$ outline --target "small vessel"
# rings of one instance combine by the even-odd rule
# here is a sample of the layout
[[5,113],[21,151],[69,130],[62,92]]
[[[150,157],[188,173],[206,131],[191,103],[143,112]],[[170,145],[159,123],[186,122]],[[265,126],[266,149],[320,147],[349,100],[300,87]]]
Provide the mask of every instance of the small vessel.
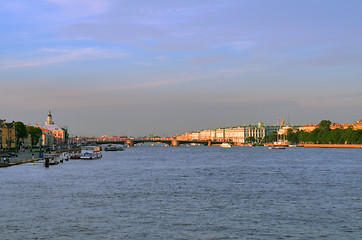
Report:
[[118,151],[117,147],[111,144],[107,146],[106,146],[104,150],[107,151]]
[[274,142],[273,145],[270,146],[269,149],[286,149],[284,148],[288,147],[288,143],[287,145],[286,142],[280,141],[276,141],[278,142]]
[[86,147],[82,147],[80,155],[80,159],[90,160],[93,159],[98,159],[102,157],[101,148],[100,146],[84,146]]
[[53,157],[49,159],[49,165],[55,165],[59,164],[58,158],[57,160],[55,157]]
[[188,145],[193,146],[201,146],[203,144],[199,143],[193,143],[193,142]]
[[283,146],[272,145],[274,146],[270,146],[269,149],[285,149],[285,147]]
[[77,151],[76,153],[73,152],[70,157],[70,159],[80,159],[80,155]]
[[61,159],[67,161],[70,159],[70,154],[67,152],[63,152],[61,155]]
[[232,146],[233,145],[227,142],[223,142],[220,146],[223,148],[231,148]]
[[116,146],[117,151],[123,151],[124,149],[125,148],[121,145],[117,145],[119,146]]

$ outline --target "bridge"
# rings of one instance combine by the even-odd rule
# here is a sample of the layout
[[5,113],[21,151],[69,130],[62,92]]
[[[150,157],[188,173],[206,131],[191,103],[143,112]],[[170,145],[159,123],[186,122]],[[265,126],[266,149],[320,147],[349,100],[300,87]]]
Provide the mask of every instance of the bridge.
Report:
[[134,146],[135,144],[142,143],[154,143],[154,142],[167,144],[171,146],[178,146],[181,144],[193,144],[191,143],[206,145],[204,146],[209,146],[215,144],[220,144],[223,142],[217,141],[213,141],[207,140],[203,141],[199,140],[178,140],[175,138],[130,138],[126,139],[117,141],[96,141],[97,144],[121,144],[125,145],[126,144],[130,146]]

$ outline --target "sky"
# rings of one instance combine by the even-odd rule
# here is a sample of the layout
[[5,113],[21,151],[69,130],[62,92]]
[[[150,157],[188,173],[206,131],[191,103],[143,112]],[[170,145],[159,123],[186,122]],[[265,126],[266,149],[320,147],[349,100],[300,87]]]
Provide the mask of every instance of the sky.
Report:
[[171,0],[0,0],[0,118],[8,122],[21,121],[27,124],[44,123],[50,109],[56,124],[68,127],[71,136],[127,135],[132,136],[161,135],[172,135],[190,131],[263,122],[274,126],[281,118],[293,125],[317,123],[324,119],[342,123],[351,123],[362,119],[362,1],[354,0]]

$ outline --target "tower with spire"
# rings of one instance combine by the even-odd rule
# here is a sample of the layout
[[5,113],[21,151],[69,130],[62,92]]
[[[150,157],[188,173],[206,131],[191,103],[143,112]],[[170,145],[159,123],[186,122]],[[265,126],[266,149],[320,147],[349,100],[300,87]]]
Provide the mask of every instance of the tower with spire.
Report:
[[54,125],[54,123],[52,119],[52,117],[51,112],[50,109],[47,117],[47,122],[46,120],[45,125]]

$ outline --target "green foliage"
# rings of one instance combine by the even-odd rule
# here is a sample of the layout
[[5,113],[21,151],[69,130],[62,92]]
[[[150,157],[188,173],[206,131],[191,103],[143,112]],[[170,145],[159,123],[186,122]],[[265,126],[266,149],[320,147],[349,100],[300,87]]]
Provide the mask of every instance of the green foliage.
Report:
[[246,144],[247,143],[252,143],[256,141],[256,139],[252,136],[251,136],[245,139]]
[[65,136],[65,142],[68,142],[69,136],[69,134],[67,130],[63,128],[62,129],[64,130],[65,134],[64,138]]
[[335,129],[327,131],[320,128],[317,128],[311,132],[307,132],[299,131],[295,133],[289,131],[287,135],[287,140],[293,143],[309,143],[330,144],[362,144],[362,130],[353,130],[352,128],[344,129]]
[[291,129],[288,129],[287,133],[287,137],[286,138],[289,142],[293,143],[297,143],[298,141],[298,134],[293,132]]
[[319,123],[319,127],[318,128],[322,131],[330,131],[331,129],[330,130],[331,121],[329,120],[323,120]]
[[273,132],[265,137],[266,138],[266,142],[273,142],[277,141],[278,137],[277,136],[277,131],[273,131]]
[[32,146],[34,146],[38,144],[40,139],[42,135],[42,130],[40,128],[31,126],[26,126],[27,133],[31,135],[31,140]]
[[19,122],[14,122],[14,127],[16,132],[17,138],[24,138],[28,137],[28,132],[26,131],[26,127],[22,122],[18,121]]

